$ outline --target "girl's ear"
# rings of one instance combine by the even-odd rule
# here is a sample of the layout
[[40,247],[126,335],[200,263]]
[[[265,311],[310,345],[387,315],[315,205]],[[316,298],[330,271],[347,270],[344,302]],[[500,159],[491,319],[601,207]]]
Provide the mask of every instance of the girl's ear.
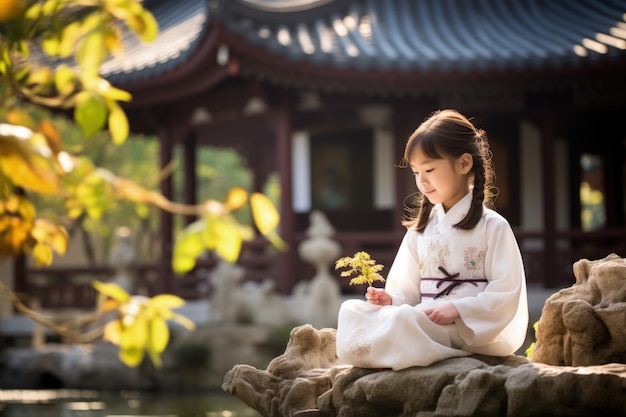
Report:
[[457,162],[461,173],[465,175],[469,173],[473,167],[473,157],[468,153],[464,153],[458,158]]

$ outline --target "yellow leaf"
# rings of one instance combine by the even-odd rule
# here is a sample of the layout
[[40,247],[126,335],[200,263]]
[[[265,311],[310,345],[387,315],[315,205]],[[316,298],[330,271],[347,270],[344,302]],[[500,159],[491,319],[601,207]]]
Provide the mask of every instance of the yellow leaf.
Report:
[[278,212],[269,198],[263,194],[259,193],[253,193],[250,202],[254,221],[257,227],[262,234],[265,235],[276,228],[279,224],[280,217]]
[[234,187],[229,191],[227,199],[225,205],[227,209],[231,211],[237,209],[241,207],[246,203],[248,196],[248,192],[244,189],[240,187]]
[[46,85],[53,82],[54,78],[54,75],[52,71],[49,67],[42,67],[33,71],[29,74],[28,81],[29,84]]
[[184,228],[178,235],[174,245],[172,259],[172,268],[175,273],[181,275],[186,273],[193,269],[196,263],[197,258],[206,248],[202,236],[204,225],[203,221],[196,221]]
[[124,49],[122,41],[122,36],[117,26],[108,26],[105,30],[105,45],[112,55],[119,57],[123,56]]
[[287,244],[275,231],[271,231],[265,235],[266,239],[276,248],[279,250],[283,251],[288,249],[288,245]]
[[[79,41],[75,58],[81,68],[81,72],[86,79],[90,80],[98,78],[99,69],[106,58],[108,54],[105,41],[104,27],[98,18],[90,20],[86,19],[83,23],[83,29],[86,33]],[[91,30],[86,30],[89,25],[98,25]]]
[[46,194],[56,193],[58,189],[58,179],[54,173],[46,166],[47,162],[44,158],[40,157],[28,144],[21,140],[14,137],[0,136],[0,170],[16,185],[34,191]]
[[156,37],[159,30],[158,23],[154,17],[149,11],[142,9],[142,10],[128,17],[126,22],[129,27],[134,30],[141,40],[147,43],[153,41]]
[[96,91],[103,96],[111,101],[120,101],[129,102],[132,98],[131,94],[124,90],[119,89],[114,87],[107,81],[103,79],[98,82],[97,85]]
[[188,318],[182,315],[175,313],[173,313],[170,319],[178,323],[189,330],[194,330],[196,326],[194,322]]
[[218,255],[228,262],[233,263],[236,261],[240,253],[242,244],[242,239],[237,226],[231,217],[227,216],[205,216],[205,222],[204,239],[207,249],[216,251]]
[[109,109],[110,111],[108,121],[110,134],[111,134],[113,141],[116,145],[120,145],[124,143],[129,133],[129,125],[127,117],[125,113],[120,106],[113,102],[109,102]]
[[76,21],[72,22],[65,26],[61,34],[58,47],[58,53],[61,58],[68,58],[75,49],[76,44],[82,33],[81,25],[80,22]]
[[0,3],[0,23],[6,23],[10,21],[18,18],[25,10],[27,5],[26,0],[3,0]]
[[41,44],[44,51],[47,55],[51,56],[55,56],[59,53],[60,45],[59,39],[57,37],[53,37],[51,38],[47,38],[43,39]]
[[161,294],[151,298],[148,302],[148,307],[153,308],[158,310],[163,309],[169,309],[181,307],[185,304],[185,301],[181,298],[177,296],[169,294]]
[[131,325],[123,327],[123,330],[121,335],[120,346],[124,349],[135,348],[144,349],[148,342],[148,321],[140,316],[135,318]]
[[103,339],[115,345],[119,345],[121,341],[122,325],[120,320],[114,320],[107,323],[104,328],[103,333]]
[[160,369],[162,366],[162,361],[161,357],[159,353],[151,349],[146,350],[148,351],[149,356],[155,367],[155,368]]
[[37,267],[49,266],[52,262],[53,257],[51,248],[47,245],[42,243],[36,243],[33,249],[33,256],[35,263]]
[[[106,298],[106,300],[105,301],[101,303],[101,310],[107,312],[116,310],[120,306],[119,302],[115,300],[110,298]],[[117,320],[120,324],[121,326],[121,321]],[[107,297],[101,294],[99,295],[102,296]]]
[[149,326],[150,330],[149,333],[149,337],[147,345],[147,349],[160,353],[164,351],[169,341],[169,329],[165,320],[159,317],[156,317],[150,321]]
[[61,64],[56,70],[54,76],[55,86],[61,95],[65,96],[69,95],[75,91],[78,79],[74,71],[67,66]]
[[130,296],[127,291],[117,284],[113,283],[105,283],[98,281],[93,281],[92,284],[97,291],[108,296],[121,303],[126,303],[130,301]]
[[31,129],[35,129],[37,125],[34,119],[27,112],[22,109],[16,108],[12,108],[7,111],[6,116],[6,121],[10,124],[18,126],[22,126]]
[[25,197],[12,194],[7,200],[5,204],[6,210],[17,214],[25,221],[30,223],[30,222],[34,221],[36,215],[36,211],[35,207],[29,199]]
[[139,365],[142,361],[144,357],[144,349],[135,347],[131,347],[129,348],[121,348],[119,354],[119,359],[126,365],[130,367],[135,367]]
[[61,136],[59,132],[53,122],[49,120],[42,120],[39,125],[39,129],[45,138],[47,143],[48,148],[56,155],[62,150],[62,141]]
[[69,237],[65,229],[45,219],[35,219],[33,230],[31,234],[38,242],[47,244],[52,249],[60,255],[64,255],[67,249],[69,241]]

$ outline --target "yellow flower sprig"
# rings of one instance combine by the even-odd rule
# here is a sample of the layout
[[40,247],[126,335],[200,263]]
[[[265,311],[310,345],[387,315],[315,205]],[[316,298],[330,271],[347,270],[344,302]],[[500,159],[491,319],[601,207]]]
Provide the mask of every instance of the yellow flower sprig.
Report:
[[349,268],[348,270],[340,272],[342,277],[350,277],[356,274],[350,281],[350,285],[359,285],[368,284],[370,287],[376,281],[384,282],[385,280],[379,273],[384,267],[383,265],[377,264],[375,260],[371,259],[370,254],[364,251],[356,252],[353,257],[343,257],[336,261],[335,269],[344,268]]

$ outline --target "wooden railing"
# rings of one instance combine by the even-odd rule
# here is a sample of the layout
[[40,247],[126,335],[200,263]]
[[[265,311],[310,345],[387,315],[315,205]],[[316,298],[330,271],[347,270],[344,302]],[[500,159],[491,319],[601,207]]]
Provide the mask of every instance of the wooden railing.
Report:
[[[527,281],[548,288],[560,288],[572,285],[575,281],[572,269],[573,263],[581,259],[601,259],[612,253],[626,258],[626,229],[593,232],[573,231],[561,231],[550,237],[540,232],[515,231],[525,264]],[[34,269],[27,270],[26,292],[28,299],[36,299],[43,308],[93,308],[96,294],[91,283],[94,279],[106,281],[112,278],[115,271],[109,266],[77,267]],[[368,251],[374,260],[386,267],[382,274],[387,273],[402,238],[402,232],[342,232],[334,237],[342,246],[341,256],[347,256],[361,250]],[[268,250],[268,246],[262,239],[246,244],[239,261],[246,271],[246,280],[259,282],[270,277],[276,277],[280,272],[277,268],[277,252]],[[188,300],[208,298],[211,291],[207,276],[215,265],[215,260],[210,257],[199,261],[197,271],[184,277],[171,278],[173,292]],[[148,296],[157,294],[159,274],[157,264],[141,264],[133,270],[136,281],[136,292]],[[298,258],[294,260],[296,276],[283,278],[292,280],[294,284],[298,281],[312,278],[315,272],[312,266]],[[340,279],[337,271],[332,270],[346,295],[362,289],[349,286],[347,279]],[[298,237],[296,244],[305,239],[303,235]],[[545,249],[552,244],[553,251]],[[298,256],[294,246],[293,255]]]

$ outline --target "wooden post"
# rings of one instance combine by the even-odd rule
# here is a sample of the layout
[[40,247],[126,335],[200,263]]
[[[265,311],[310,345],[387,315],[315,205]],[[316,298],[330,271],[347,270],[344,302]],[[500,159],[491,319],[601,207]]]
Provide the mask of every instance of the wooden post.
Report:
[[278,263],[278,274],[276,283],[276,287],[278,291],[284,294],[290,293],[292,288],[295,283],[294,256],[296,252],[295,231],[295,216],[293,211],[292,194],[292,169],[291,158],[292,146],[291,142],[292,136],[291,115],[289,103],[287,97],[283,97],[276,118],[276,142],[278,171],[281,179],[281,200],[280,204],[281,224],[280,233],[283,239],[288,243],[289,247],[286,252],[280,253]]
[[558,269],[559,261],[556,246],[556,214],[555,197],[556,193],[555,184],[554,126],[553,100],[548,96],[544,109],[543,116],[542,155],[542,170],[544,179],[543,184],[543,200],[544,246],[544,285],[547,289],[555,286],[559,283]]
[[[191,130],[186,136],[184,142],[184,198],[185,204],[194,205],[197,203],[197,178],[196,174],[197,156],[197,143],[195,130]],[[196,216],[185,216],[185,226],[196,220]]]
[[[173,291],[172,274],[171,264],[173,244],[173,215],[169,212],[161,210],[161,253],[158,271],[159,283],[156,290],[161,293],[169,293]],[[171,135],[171,131],[165,127],[160,127],[158,135],[160,139],[160,165],[163,170],[172,159],[173,153],[173,141]],[[167,176],[161,180],[160,190],[164,197],[171,200],[173,195],[173,185],[171,176]]]

